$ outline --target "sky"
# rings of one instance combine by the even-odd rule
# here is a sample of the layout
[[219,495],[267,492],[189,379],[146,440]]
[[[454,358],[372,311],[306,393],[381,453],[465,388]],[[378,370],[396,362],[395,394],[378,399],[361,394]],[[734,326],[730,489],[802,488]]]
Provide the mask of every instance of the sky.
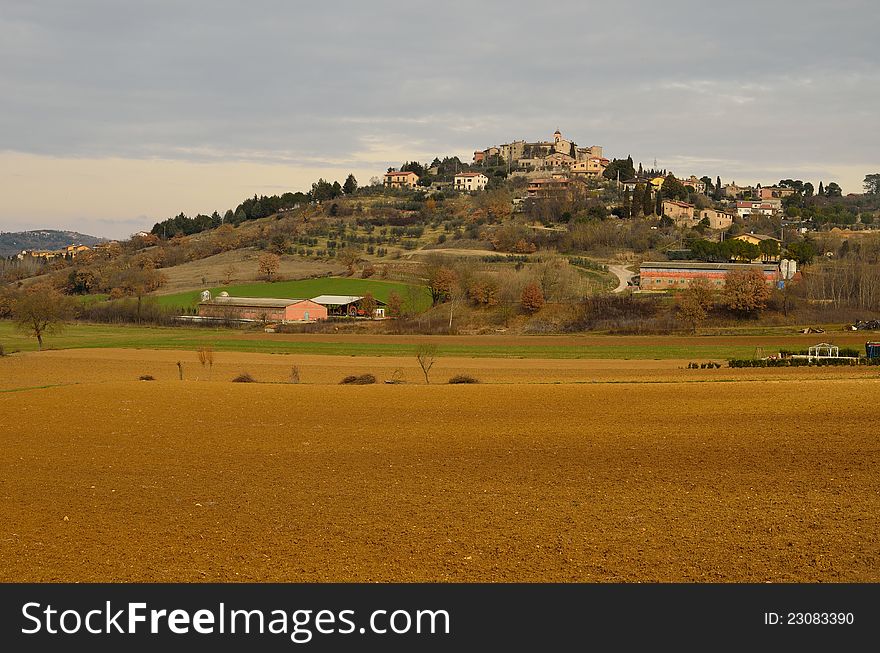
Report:
[[864,175],[880,171],[880,69],[876,39],[880,31],[880,7],[875,0],[742,0],[736,3],[707,0],[443,3],[433,2],[250,0],[77,0],[2,0],[0,18],[0,231],[58,227],[118,239],[178,213],[223,212],[250,196],[308,189],[318,177],[342,182],[350,171],[363,184],[408,160],[430,161],[434,156],[457,155],[469,162],[474,150],[516,139],[549,140],[555,128],[580,145],[603,145],[606,157],[627,157],[683,175],[720,176],[724,182],[769,184],[787,178],[839,183],[847,192],[861,192]]

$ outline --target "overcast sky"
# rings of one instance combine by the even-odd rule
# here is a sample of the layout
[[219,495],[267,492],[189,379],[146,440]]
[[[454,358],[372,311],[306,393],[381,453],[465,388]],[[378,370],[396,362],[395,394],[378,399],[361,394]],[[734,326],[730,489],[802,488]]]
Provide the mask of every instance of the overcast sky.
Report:
[[549,139],[556,128],[580,145],[604,145],[606,156],[626,156],[685,175],[721,175],[724,181],[772,183],[786,177],[839,182],[846,192],[860,192],[864,174],[880,171],[880,50],[880,7],[875,0],[652,1],[498,2],[311,2],[256,0],[128,0],[2,0],[0,16],[0,229],[69,228],[101,236],[122,237],[177,213],[222,212],[251,195],[307,189],[318,176],[342,181],[351,170],[362,184],[407,160],[455,154],[469,160],[474,150],[514,139]]

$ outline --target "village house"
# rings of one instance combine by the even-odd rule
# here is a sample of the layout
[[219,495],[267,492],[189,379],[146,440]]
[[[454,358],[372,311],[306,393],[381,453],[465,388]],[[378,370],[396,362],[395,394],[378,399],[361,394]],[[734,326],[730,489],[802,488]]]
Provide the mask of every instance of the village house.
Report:
[[571,156],[561,152],[556,152],[542,159],[542,167],[547,168],[571,167],[575,163],[575,159]]
[[641,176],[629,179],[621,182],[626,191],[631,192],[639,185],[650,187],[652,191],[656,191],[661,188],[666,178],[660,176],[654,177]]
[[604,172],[610,160],[599,157],[591,157],[583,160],[579,160],[575,163],[571,165],[570,170],[571,174],[576,176],[593,177],[600,177]]
[[699,179],[693,175],[688,178],[679,180],[685,187],[689,186],[693,188],[695,193],[705,194],[706,190],[706,186],[705,182]]
[[489,180],[487,176],[482,173],[476,172],[464,172],[454,175],[454,190],[466,192],[484,190]]
[[676,200],[663,200],[662,205],[663,214],[674,220],[677,225],[689,225],[693,222],[694,214],[694,205]]
[[413,188],[419,183],[419,177],[416,173],[409,171],[404,172],[396,171],[389,171],[384,176],[384,186],[391,188]]
[[699,211],[697,223],[703,220],[708,220],[709,228],[716,230],[722,230],[727,229],[732,225],[734,216],[728,213],[712,209],[703,209]]
[[[760,247],[762,251],[761,255],[752,261],[754,262],[768,262],[779,261],[781,258],[781,251],[782,241],[771,236],[762,234],[745,233],[734,237],[734,239],[743,241]],[[769,245],[761,245],[766,242]]]
[[527,188],[527,193],[529,198],[536,198],[547,197],[567,192],[570,188],[571,183],[568,178],[560,176],[548,177],[535,179],[530,182]]
[[760,272],[768,285],[775,285],[779,278],[779,270],[777,265],[769,264],[739,263],[713,263],[686,261],[666,261],[662,262],[643,262],[640,266],[640,290],[679,290],[689,287],[692,282],[697,279],[705,279],[715,286],[719,287],[723,286],[727,276],[731,272],[737,270],[755,270]]
[[795,190],[791,188],[771,186],[769,187],[763,187],[759,189],[759,196],[761,200],[774,199],[780,199],[791,196],[795,194]]
[[756,196],[756,188],[749,186],[739,186],[734,182],[724,185],[722,193],[724,197],[731,199],[739,199]]
[[771,199],[769,200],[738,200],[736,203],[737,214],[741,217],[745,218],[751,215],[756,214],[767,216],[772,216],[782,211],[781,200],[777,199]]

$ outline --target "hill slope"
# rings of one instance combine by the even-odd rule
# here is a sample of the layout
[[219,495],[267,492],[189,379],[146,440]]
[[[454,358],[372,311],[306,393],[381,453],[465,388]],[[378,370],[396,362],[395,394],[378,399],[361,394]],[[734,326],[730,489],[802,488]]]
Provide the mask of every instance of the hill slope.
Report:
[[0,256],[7,257],[18,253],[24,249],[35,249],[54,250],[72,244],[81,244],[92,246],[107,239],[105,239],[72,231],[52,230],[35,230],[19,232],[0,232]]

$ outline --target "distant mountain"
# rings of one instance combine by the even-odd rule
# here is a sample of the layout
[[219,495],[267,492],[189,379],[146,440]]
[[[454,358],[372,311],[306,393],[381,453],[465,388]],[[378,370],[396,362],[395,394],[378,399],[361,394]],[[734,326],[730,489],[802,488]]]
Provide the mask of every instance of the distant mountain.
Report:
[[72,231],[48,230],[33,230],[21,232],[0,232],[0,257],[7,257],[18,253],[22,250],[28,249],[55,250],[71,244],[81,244],[92,246],[106,240],[101,238]]

